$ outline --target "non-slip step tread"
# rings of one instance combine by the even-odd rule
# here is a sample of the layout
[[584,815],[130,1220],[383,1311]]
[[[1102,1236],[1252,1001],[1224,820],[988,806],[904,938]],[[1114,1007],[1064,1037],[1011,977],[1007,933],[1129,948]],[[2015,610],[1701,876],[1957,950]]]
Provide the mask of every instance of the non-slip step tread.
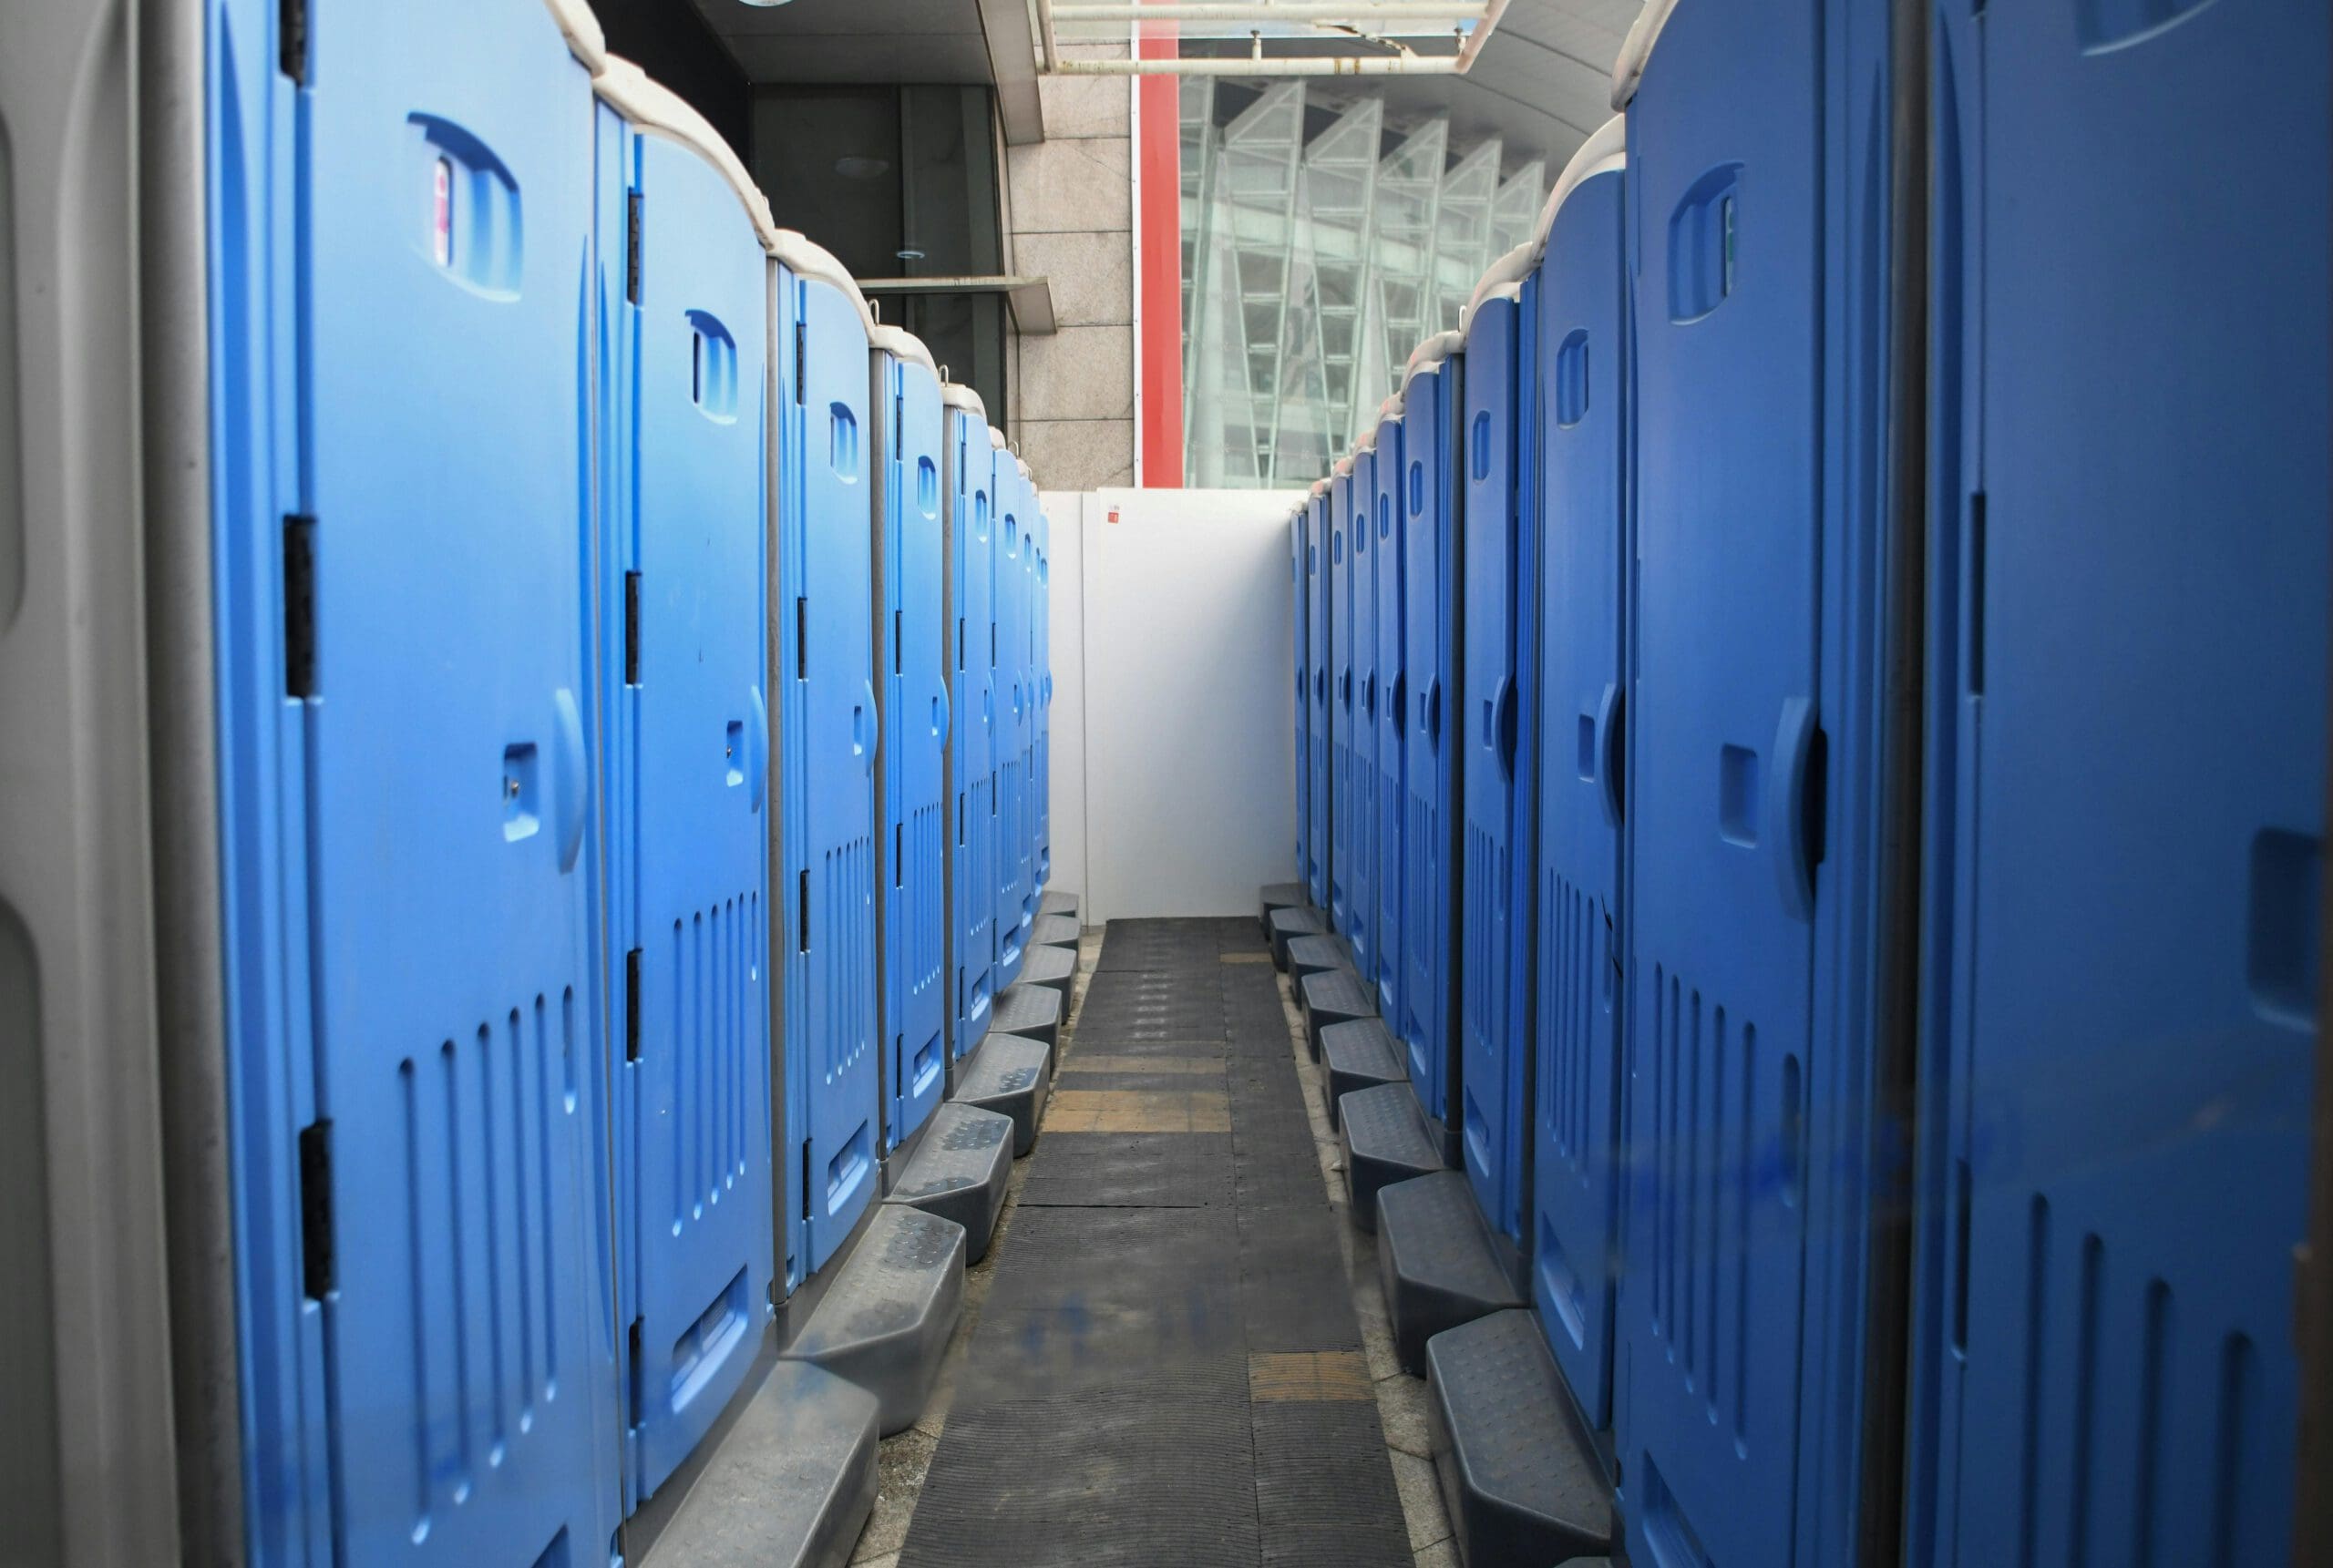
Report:
[[1287,944],[1288,968],[1300,978],[1306,974],[1337,968],[1351,968],[1351,961],[1341,939],[1325,932],[1320,934],[1295,936]]
[[921,1414],[961,1305],[968,1238],[963,1225],[912,1206],[886,1204],[879,1208],[796,1339],[780,1352],[783,1358],[808,1361],[865,1388],[878,1398],[882,1432],[886,1435],[906,1429]]
[[1406,1080],[1406,1067],[1401,1045],[1381,1018],[1370,1017],[1331,1025],[1322,1030],[1322,1061],[1331,1072],[1342,1073],[1374,1083],[1393,1082]]
[[1352,1157],[1392,1167],[1408,1167],[1420,1175],[1443,1169],[1442,1161],[1410,1085],[1404,1080],[1351,1092],[1341,1098],[1341,1115],[1346,1145]]
[[1002,1033],[1043,1040],[1049,1046],[1055,1043],[1064,1009],[1062,995],[1049,987],[1018,982],[1005,989],[992,1006],[991,1034]]
[[1262,910],[1268,915],[1272,911],[1280,907],[1303,906],[1307,901],[1307,890],[1302,883],[1288,883],[1265,885],[1259,888],[1259,900]]
[[1077,971],[1078,960],[1076,951],[1071,948],[1040,944],[1030,948],[1024,957],[1020,984],[1043,987],[1055,991],[1066,1002]]
[[1425,1347],[1434,1335],[1497,1312],[1527,1305],[1503,1266],[1490,1228],[1481,1214],[1465,1173],[1444,1171],[1383,1186],[1376,1194],[1379,1268],[1397,1360],[1406,1371],[1423,1372]]
[[1074,949],[1081,940],[1082,930],[1076,919],[1072,917],[1040,914],[1033,922],[1031,938],[1032,945],[1064,946]]
[[1317,972],[1304,977],[1300,988],[1303,1005],[1309,1014],[1323,1015],[1322,1029],[1331,1021],[1375,1016],[1374,1000],[1356,972],[1351,967]]
[[886,1201],[913,1207],[954,1222],[966,1229],[968,1263],[982,1258],[1003,1205],[1012,1158],[1014,1125],[1011,1116],[952,1100],[939,1106],[930,1125]]
[[1041,916],[1053,915],[1065,916],[1074,919],[1078,918],[1080,912],[1080,900],[1078,895],[1064,891],[1047,891],[1042,895],[1038,911]]
[[1005,1114],[1014,1123],[1014,1155],[1025,1154],[1033,1146],[1044,1102],[1052,1049],[1045,1041],[992,1030],[959,1079],[952,1101]]
[[840,1568],[848,1559],[877,1499],[879,1404],[874,1394],[809,1362],[780,1360],[751,1396],[643,1562],[656,1568]]
[[1277,934],[1290,938],[1323,934],[1328,929],[1319,911],[1299,906],[1274,908],[1269,917],[1270,927]]
[[1426,1348],[1428,1402],[1435,1463],[1446,1502],[1466,1561],[1478,1564],[1511,1562],[1557,1563],[1609,1552],[1614,1521],[1609,1485],[1532,1312],[1516,1309],[1495,1313],[1434,1337]]

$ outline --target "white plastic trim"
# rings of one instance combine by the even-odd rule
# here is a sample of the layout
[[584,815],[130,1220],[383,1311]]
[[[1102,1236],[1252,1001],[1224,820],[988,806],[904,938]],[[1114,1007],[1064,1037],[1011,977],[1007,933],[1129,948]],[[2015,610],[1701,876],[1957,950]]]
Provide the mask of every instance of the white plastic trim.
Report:
[[937,379],[939,370],[927,347],[920,338],[895,325],[879,324],[873,328],[869,335],[870,349],[886,352],[900,361],[920,364]]
[[955,408],[970,415],[980,424],[986,425],[985,405],[977,393],[970,387],[951,382],[944,382],[941,387],[941,398],[943,405]]
[[815,279],[838,288],[852,302],[870,340],[878,325],[867,301],[851,273],[833,254],[796,231],[778,229],[770,253],[799,277]]
[[1413,377],[1437,367],[1450,357],[1463,351],[1464,340],[1462,334],[1454,330],[1431,335],[1413,349],[1405,365],[1402,384],[1403,390],[1402,396],[1405,400],[1407,387]]
[[1520,282],[1533,270],[1536,261],[1533,245],[1526,243],[1513,249],[1493,262],[1478,282],[1468,302],[1465,319],[1469,328],[1481,304],[1487,299],[1506,290],[1519,290]]
[[691,149],[718,169],[744,205],[764,250],[775,252],[778,233],[766,200],[725,138],[685,100],[648,76],[639,66],[620,56],[607,56],[593,80],[594,91],[638,129],[663,136]]
[[1647,0],[1627,36],[1613,70],[1610,105],[1616,112],[1626,110],[1640,86],[1642,76],[1661,32],[1676,6],[1678,0]]
[[1015,461],[1020,476],[1023,481],[1033,484],[1033,474],[1026,460],[1016,456]]
[[1626,159],[1626,117],[1616,114],[1592,133],[1564,168],[1541,210],[1532,247],[1534,263],[1544,254],[1557,213],[1569,196],[1588,179],[1601,173],[1623,170]]
[[1316,499],[1325,495],[1329,486],[1329,479],[1324,477],[1312,482],[1309,493],[1310,497]]
[[1351,453],[1339,458],[1333,466],[1332,472],[1336,477],[1349,477],[1354,466],[1354,457]]
[[990,446],[993,450],[1004,450],[1007,445],[1002,432],[992,425],[989,429]]
[[545,0],[546,6],[574,56],[596,76],[609,59],[603,31],[586,0]]

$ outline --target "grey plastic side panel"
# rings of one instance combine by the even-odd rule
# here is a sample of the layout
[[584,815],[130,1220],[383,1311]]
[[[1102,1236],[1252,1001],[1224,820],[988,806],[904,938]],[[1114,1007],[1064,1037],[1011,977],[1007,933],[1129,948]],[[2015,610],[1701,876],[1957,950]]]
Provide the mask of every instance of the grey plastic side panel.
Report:
[[[149,840],[147,662],[137,408],[138,322],[133,71],[139,32],[129,0],[65,5],[8,0],[0,57],[0,114],[9,146],[9,294],[17,385],[41,389],[37,397],[11,396],[20,472],[0,477],[16,495],[19,588],[0,635],[0,1064],[28,1173],[0,1210],[0,1321],[24,1332],[8,1344],[9,1419],[0,1424],[0,1503],[11,1554],[26,1561],[135,1568],[179,1560],[176,1512]],[[24,1419],[17,1390],[27,1389],[40,1416]]]

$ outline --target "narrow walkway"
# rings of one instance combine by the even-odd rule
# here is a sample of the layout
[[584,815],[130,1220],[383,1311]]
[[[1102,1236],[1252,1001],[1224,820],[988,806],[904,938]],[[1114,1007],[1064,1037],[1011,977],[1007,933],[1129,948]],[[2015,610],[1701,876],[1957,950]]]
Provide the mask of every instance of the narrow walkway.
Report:
[[1035,1151],[1015,1169],[1015,1194],[994,1245],[971,1282],[965,1326],[928,1419],[885,1444],[883,1492],[858,1559],[916,1568],[982,1564],[1199,1563],[1411,1564],[1447,1534],[1427,1464],[1386,1444],[1403,1411],[1379,1412],[1391,1358],[1355,1314],[1356,1284],[1366,1310],[1375,1307],[1372,1259],[1356,1255],[1331,1194],[1333,1149],[1300,1075],[1287,994],[1253,918],[1116,921],[1087,963]]

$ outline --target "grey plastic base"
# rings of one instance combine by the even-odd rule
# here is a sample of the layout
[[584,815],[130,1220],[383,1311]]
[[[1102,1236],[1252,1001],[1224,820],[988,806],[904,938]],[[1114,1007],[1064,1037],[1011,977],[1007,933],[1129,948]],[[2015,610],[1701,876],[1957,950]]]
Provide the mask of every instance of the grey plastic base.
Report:
[[1322,1091],[1327,1116],[1332,1129],[1340,1125],[1339,1100],[1347,1093],[1388,1083],[1407,1083],[1407,1072],[1402,1048],[1382,1020],[1373,1017],[1331,1025],[1321,1034]]
[[1308,1045],[1314,1061],[1321,1056],[1323,1030],[1339,1023],[1377,1016],[1374,1000],[1357,973],[1350,968],[1321,971],[1303,978],[1299,986]]
[[1474,1568],[1512,1563],[1553,1564],[1604,1556],[1611,1550],[1614,1517],[1609,1484],[1532,1313],[1511,1309],[1436,1335],[1426,1350],[1430,1438],[1437,1476],[1463,1561]]
[[1019,984],[1042,987],[1055,991],[1061,998],[1065,1016],[1078,968],[1078,955],[1074,948],[1040,944],[1031,947],[1024,956]]
[[644,1568],[841,1568],[848,1560],[877,1498],[879,1405],[873,1393],[807,1362],[779,1360],[747,1401],[672,1519],[642,1558]]
[[809,1362],[876,1395],[880,1430],[886,1436],[907,1429],[921,1415],[962,1304],[967,1233],[955,1222],[905,1205],[884,1204],[827,1295],[794,1342],[781,1351],[782,1359]]
[[1029,1153],[1034,1143],[1047,1090],[1051,1048],[1043,1041],[992,1031],[961,1078],[953,1101],[1005,1115],[1013,1123],[1013,1152],[1016,1157]]
[[1284,883],[1262,886],[1259,889],[1259,919],[1264,923],[1268,936],[1272,915],[1280,908],[1304,908],[1309,903],[1308,892],[1301,883]]
[[1059,992],[1043,986],[1018,982],[1005,989],[992,1005],[990,1034],[1010,1034],[1043,1041],[1049,1050],[1058,1043],[1059,1026],[1064,1012],[1064,999]]
[[1292,937],[1287,944],[1287,959],[1285,967],[1300,984],[1305,976],[1331,969],[1351,968],[1350,958],[1341,938],[1331,933]]
[[1274,910],[1266,917],[1265,926],[1276,966],[1285,971],[1290,966],[1289,944],[1295,938],[1325,934],[1327,927],[1319,912],[1301,907],[1287,907]]
[[967,1263],[977,1263],[984,1255],[1003,1205],[1012,1163],[1015,1130],[1011,1117],[959,1102],[949,1102],[937,1108],[926,1134],[885,1201],[935,1214],[961,1225],[966,1230]]
[[1526,1306],[1502,1261],[1495,1237],[1478,1209],[1466,1176],[1451,1169],[1386,1186],[1377,1194],[1378,1258],[1381,1281],[1391,1323],[1397,1359],[1405,1372],[1423,1374],[1426,1345],[1434,1336],[1495,1312]]
[[1424,1126],[1424,1120],[1407,1081],[1353,1091],[1340,1100],[1339,1112],[1352,1223],[1364,1232],[1374,1232],[1377,1223],[1376,1195],[1385,1187],[1443,1169],[1442,1161]]
[[1039,946],[1064,947],[1074,955],[1080,943],[1082,929],[1074,917],[1039,914],[1033,922],[1031,945],[1027,951],[1028,956],[1033,956]]
[[1064,891],[1047,891],[1042,895],[1038,913],[1042,915],[1061,915],[1076,920],[1080,914],[1080,899],[1078,895]]

